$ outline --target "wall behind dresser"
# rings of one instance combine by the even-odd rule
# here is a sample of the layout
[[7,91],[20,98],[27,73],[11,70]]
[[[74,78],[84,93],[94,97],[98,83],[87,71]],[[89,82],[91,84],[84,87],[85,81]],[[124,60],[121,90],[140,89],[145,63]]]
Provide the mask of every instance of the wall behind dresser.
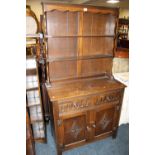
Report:
[[113,65],[112,72],[114,73],[129,72],[129,58],[114,58],[113,61]]

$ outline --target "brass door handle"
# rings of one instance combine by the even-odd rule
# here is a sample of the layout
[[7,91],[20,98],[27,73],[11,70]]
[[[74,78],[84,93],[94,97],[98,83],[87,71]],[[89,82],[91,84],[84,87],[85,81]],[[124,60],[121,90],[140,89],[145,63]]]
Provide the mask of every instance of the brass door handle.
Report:
[[91,127],[87,126],[86,129],[87,127],[87,131],[91,131]]

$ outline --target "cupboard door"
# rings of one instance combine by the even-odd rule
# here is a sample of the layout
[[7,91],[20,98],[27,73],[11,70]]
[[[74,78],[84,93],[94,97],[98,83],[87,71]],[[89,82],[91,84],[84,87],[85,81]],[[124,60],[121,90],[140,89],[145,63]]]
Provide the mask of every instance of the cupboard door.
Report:
[[115,106],[111,107],[110,108],[96,111],[96,125],[95,132],[95,136],[98,136],[105,133],[111,132],[113,129],[113,125],[115,110]]
[[85,137],[86,131],[85,133],[86,129],[86,115],[81,115],[79,116],[75,116],[71,118],[65,119],[63,120],[64,136],[64,145],[65,145],[77,142],[77,143],[86,139],[86,135]]

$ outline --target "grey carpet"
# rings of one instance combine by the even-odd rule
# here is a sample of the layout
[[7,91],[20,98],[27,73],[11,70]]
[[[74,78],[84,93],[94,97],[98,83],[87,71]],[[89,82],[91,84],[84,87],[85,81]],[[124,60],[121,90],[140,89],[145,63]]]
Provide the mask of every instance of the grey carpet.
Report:
[[[89,144],[73,149],[62,153],[64,154],[62,155],[128,155],[129,153],[129,124],[125,124],[120,126],[118,132],[117,137],[116,139],[112,139],[112,137],[109,137],[103,140],[102,140]],[[36,143],[35,148],[36,146],[36,155],[56,155],[56,150],[54,140],[52,136],[51,131],[50,125],[47,125],[47,144]]]

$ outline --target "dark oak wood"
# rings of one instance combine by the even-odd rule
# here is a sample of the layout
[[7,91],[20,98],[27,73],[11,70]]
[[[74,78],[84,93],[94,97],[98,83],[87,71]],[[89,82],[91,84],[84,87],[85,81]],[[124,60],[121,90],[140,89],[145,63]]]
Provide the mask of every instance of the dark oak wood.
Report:
[[89,143],[110,136],[116,137],[119,120],[124,90],[125,86],[113,78],[112,71],[112,65],[114,54],[116,47],[116,33],[118,17],[118,9],[113,9],[109,8],[75,5],[68,5],[45,3],[43,4],[44,18],[46,25],[45,43],[47,43],[46,60],[46,66],[47,80],[46,87],[48,96],[52,131],[54,137],[56,142],[58,155],[61,155],[63,151]]
[[[26,97],[27,101],[26,105],[29,115],[29,119],[30,117],[29,123],[31,124],[33,135],[33,141],[37,142],[41,142],[45,143],[46,141],[46,129],[44,121],[44,117],[43,114],[44,114],[42,102],[41,98],[40,87],[39,75],[37,59],[36,60],[37,55],[35,51],[32,55],[32,52],[31,55],[27,54],[26,61],[27,59],[26,74],[26,83],[27,81]],[[27,47],[26,53],[29,48],[31,49],[32,47],[36,52],[37,48],[37,44],[35,47],[34,44],[31,48],[31,46]],[[33,67],[32,65],[33,63]]]
[[30,121],[30,120],[27,110],[26,113],[26,155],[35,155],[35,147],[33,139],[32,131]]

